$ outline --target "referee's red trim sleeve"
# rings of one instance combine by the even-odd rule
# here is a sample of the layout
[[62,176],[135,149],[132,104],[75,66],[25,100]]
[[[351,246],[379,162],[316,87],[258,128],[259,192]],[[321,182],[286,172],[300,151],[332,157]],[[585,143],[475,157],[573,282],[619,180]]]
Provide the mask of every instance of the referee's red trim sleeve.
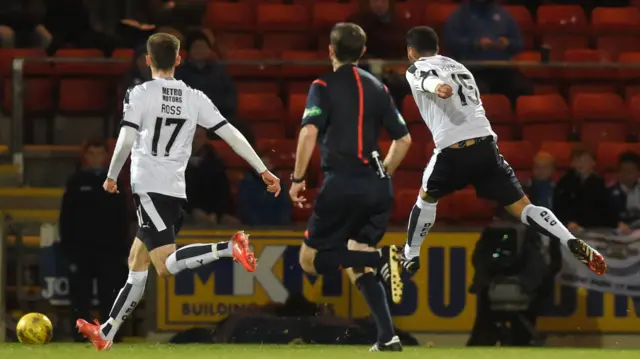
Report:
[[313,81],[312,84],[316,84],[321,85],[325,87],[327,87],[327,85],[325,81],[318,79],[317,79]]

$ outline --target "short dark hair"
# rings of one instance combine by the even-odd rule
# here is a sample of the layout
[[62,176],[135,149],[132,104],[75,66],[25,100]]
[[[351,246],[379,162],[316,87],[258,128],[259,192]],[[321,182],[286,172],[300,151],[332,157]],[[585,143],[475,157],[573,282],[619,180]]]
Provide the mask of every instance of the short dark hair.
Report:
[[438,42],[439,44],[438,36],[435,31],[431,27],[423,26],[414,27],[408,31],[406,37],[407,47],[413,48],[419,53],[436,52],[438,48]]
[[621,153],[618,158],[618,163],[619,165],[626,164],[632,164],[636,166],[638,168],[640,168],[640,155],[634,152],[630,151],[626,151],[626,152]]
[[153,67],[159,70],[170,70],[174,68],[180,48],[180,41],[173,35],[166,33],[156,33],[149,37],[147,41],[147,52],[150,56]]
[[107,142],[102,138],[98,137],[88,139],[85,143],[84,149],[85,153],[89,148],[102,148],[106,151],[108,152],[109,150]]
[[588,156],[592,159],[595,159],[592,153],[586,148],[581,146],[577,146],[571,150],[570,159],[573,160],[584,156]]
[[354,62],[359,60],[363,53],[366,43],[367,37],[363,29],[359,26],[353,23],[337,23],[333,28],[330,35],[330,42],[334,49],[335,55],[338,61],[343,62]]

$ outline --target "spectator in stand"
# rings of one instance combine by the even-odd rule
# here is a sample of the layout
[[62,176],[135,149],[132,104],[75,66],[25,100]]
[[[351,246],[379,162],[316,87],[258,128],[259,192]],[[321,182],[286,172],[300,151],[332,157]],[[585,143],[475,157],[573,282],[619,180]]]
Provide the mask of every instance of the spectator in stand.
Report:
[[45,9],[42,0],[2,0],[0,3],[0,48],[29,47],[36,47],[47,48],[51,42],[52,38],[51,34],[43,24]]
[[115,39],[107,35],[100,28],[100,24],[93,22],[89,19],[98,17],[90,13],[89,9],[83,0],[46,0],[46,11],[45,22],[46,28],[50,30],[53,38],[50,51],[54,53],[57,49],[66,47],[83,48],[96,48],[102,50],[106,55],[110,55],[115,47]]
[[347,21],[355,23],[362,27],[367,35],[367,50],[365,56],[370,58],[385,59],[400,59],[406,57],[406,45],[398,39],[403,37],[405,29],[394,15],[394,3],[390,0],[365,0],[360,2],[360,10],[356,13],[349,17]]
[[[248,170],[238,186],[238,210],[242,223],[249,225],[262,226],[282,226],[291,224],[292,204],[287,196],[272,197],[264,189],[264,183],[261,177],[253,170]],[[269,157],[263,154],[261,157],[265,165],[273,172],[272,163]],[[283,182],[283,191],[287,188]]]
[[629,234],[632,230],[640,228],[640,156],[633,152],[625,152],[620,155],[618,163],[618,180],[609,190],[612,211],[615,217],[615,221],[619,232],[623,234]]
[[237,109],[237,91],[234,82],[222,64],[214,58],[214,54],[212,48],[212,44],[206,34],[201,31],[195,31],[188,34],[186,42],[187,58],[185,62],[176,69],[176,78],[181,80],[191,87],[202,91],[217,107],[223,116],[232,122],[235,120]]
[[132,64],[131,69],[129,73],[125,79],[125,88],[129,88],[138,85],[147,81],[151,80],[151,73],[150,68],[146,65],[146,61],[145,57],[146,53],[146,45],[142,45],[137,47],[134,51],[134,55],[132,59]]
[[[100,317],[105,321],[109,315],[111,304],[116,298],[121,282],[126,275],[126,260],[131,242],[128,204],[130,200],[125,193],[111,194],[104,191],[102,186],[107,174],[108,158],[108,149],[105,142],[98,139],[88,141],[85,149],[81,169],[68,179],[62,201],[59,224],[61,247],[69,264],[69,278],[71,306],[76,313],[70,318],[83,318],[91,321],[92,317],[90,312],[93,295],[93,279],[97,280]],[[83,340],[82,336],[77,336],[75,340]],[[119,188],[124,188],[119,182]]]
[[[446,22],[444,33],[444,41],[446,49],[459,61],[508,61],[516,54],[524,49],[522,35],[514,18],[503,8],[493,0],[469,0],[456,9]],[[476,68],[470,67],[481,93],[499,93],[508,96],[514,103],[518,96],[532,94],[532,86],[529,80],[516,69],[510,68]]]
[[530,199],[533,204],[549,208],[553,208],[553,204],[554,190],[556,185],[553,178],[555,171],[555,160],[553,156],[546,152],[540,152],[534,157],[533,172],[532,170],[533,177],[528,187],[527,191]]
[[612,226],[612,222],[609,207],[609,199],[604,180],[594,172],[595,161],[591,153],[583,148],[575,148],[571,154],[571,168],[558,182],[554,194],[554,204],[553,209],[557,216],[571,231],[578,232],[585,228],[599,228]]
[[213,147],[207,144],[209,139],[207,132],[204,128],[198,127],[194,136],[192,154],[186,170],[186,179],[188,203],[186,209],[196,223],[204,225],[234,225],[240,223],[238,219],[230,215],[232,202],[231,190],[224,163],[217,155]]

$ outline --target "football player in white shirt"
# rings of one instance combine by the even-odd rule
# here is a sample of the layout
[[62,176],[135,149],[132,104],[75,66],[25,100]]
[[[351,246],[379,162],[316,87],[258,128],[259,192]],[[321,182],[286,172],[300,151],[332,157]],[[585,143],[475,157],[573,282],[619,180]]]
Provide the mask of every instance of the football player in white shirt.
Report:
[[424,120],[432,134],[435,142],[435,150],[424,172],[422,184],[417,201],[410,214],[407,237],[402,265],[411,274],[418,269],[421,244],[436,219],[436,206],[440,198],[473,184],[479,197],[496,201],[511,214],[542,234],[556,237],[569,248],[576,257],[598,275],[603,275],[606,270],[606,264],[602,255],[572,234],[549,209],[532,204],[525,195],[513,170],[500,153],[496,144],[497,136],[492,130],[486,115],[474,77],[466,67],[452,59],[438,54],[438,37],[434,30],[421,25],[410,30],[407,35],[408,58],[412,64],[407,71],[406,78],[410,85],[414,99]]
[[151,69],[153,80],[136,86],[126,92],[124,103],[124,115],[121,129],[104,187],[109,193],[117,193],[116,180],[131,151],[131,183],[137,208],[139,229],[131,249],[129,259],[129,275],[112,308],[109,319],[104,323],[91,324],[80,318],[76,323],[79,331],[99,350],[108,350],[120,325],[129,316],[142,297],[146,283],[149,264],[153,264],[159,276],[174,275],[183,270],[196,268],[222,258],[231,258],[245,267],[249,271],[254,271],[256,266],[255,257],[248,244],[248,235],[238,231],[229,241],[212,244],[192,244],[176,250],[175,237],[182,221],[182,206],[186,200],[185,170],[192,151],[192,143],[196,127],[200,126],[213,131],[224,140],[262,176],[268,191],[278,196],[280,191],[280,180],[268,170],[242,134],[224,119],[210,100],[200,91],[189,88],[184,83],[173,78],[175,68],[180,62],[178,38],[165,33],[157,33],[147,40],[147,64]]

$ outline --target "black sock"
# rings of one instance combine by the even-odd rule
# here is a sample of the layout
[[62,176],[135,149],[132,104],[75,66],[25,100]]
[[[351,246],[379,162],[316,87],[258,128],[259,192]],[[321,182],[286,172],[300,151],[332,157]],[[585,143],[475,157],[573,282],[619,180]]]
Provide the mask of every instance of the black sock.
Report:
[[389,307],[388,306],[386,291],[378,279],[377,276],[372,273],[365,273],[357,279],[355,283],[362,294],[370,309],[377,326],[378,336],[378,343],[386,343],[390,341],[395,334]]
[[347,268],[363,268],[367,267],[374,268],[378,268],[382,260],[380,253],[377,251],[372,252],[358,251],[350,251],[345,248],[331,251],[321,251],[317,252],[314,261],[314,268],[318,274],[323,274]]

